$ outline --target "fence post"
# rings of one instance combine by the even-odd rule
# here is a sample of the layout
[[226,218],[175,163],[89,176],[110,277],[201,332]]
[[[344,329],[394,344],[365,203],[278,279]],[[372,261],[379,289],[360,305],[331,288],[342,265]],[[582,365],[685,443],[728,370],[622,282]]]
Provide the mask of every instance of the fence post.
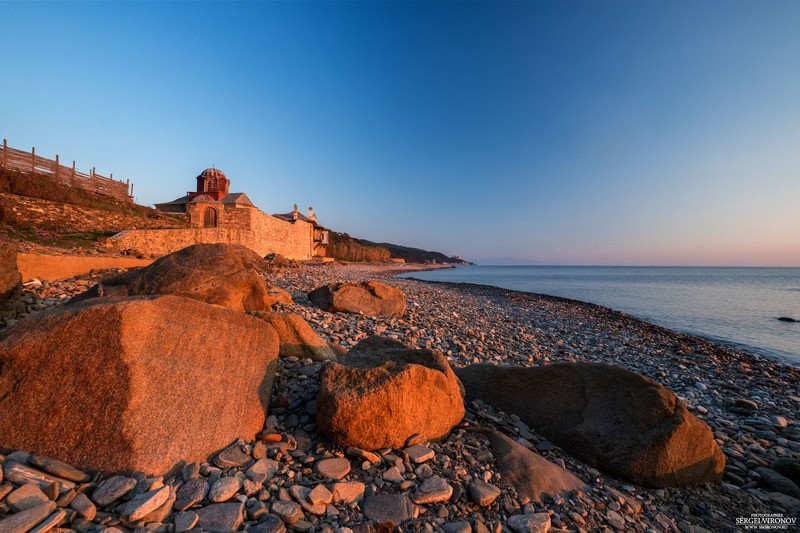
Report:
[[7,152],[8,148],[7,145],[7,141],[5,138],[3,141],[3,166],[6,166],[8,157]]
[[31,158],[31,172],[34,172],[35,168],[35,147],[32,147]]
[[59,156],[60,155],[56,154],[55,159],[55,176],[58,181],[59,173]]
[[74,159],[73,161],[71,177],[70,181],[72,186],[75,186],[76,170],[76,163]]

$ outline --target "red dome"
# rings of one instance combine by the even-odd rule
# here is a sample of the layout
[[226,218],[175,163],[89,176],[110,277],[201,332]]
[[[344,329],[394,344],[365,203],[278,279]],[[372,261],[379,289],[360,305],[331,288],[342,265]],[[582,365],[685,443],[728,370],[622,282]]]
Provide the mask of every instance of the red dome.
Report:
[[203,171],[197,178],[197,193],[219,193],[223,195],[228,194],[230,181],[221,170],[214,168],[210,168]]

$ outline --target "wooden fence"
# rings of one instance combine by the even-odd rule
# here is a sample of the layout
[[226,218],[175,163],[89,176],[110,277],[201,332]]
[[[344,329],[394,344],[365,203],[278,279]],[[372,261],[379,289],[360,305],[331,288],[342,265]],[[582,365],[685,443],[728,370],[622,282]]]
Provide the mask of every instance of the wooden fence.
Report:
[[77,187],[96,193],[132,203],[133,199],[133,186],[129,180],[123,181],[113,179],[113,173],[106,177],[97,173],[93,167],[88,175],[76,170],[75,160],[70,168],[60,164],[58,155],[52,160],[36,155],[35,148],[27,152],[8,147],[5,138],[0,155],[0,167],[49,175],[66,185]]

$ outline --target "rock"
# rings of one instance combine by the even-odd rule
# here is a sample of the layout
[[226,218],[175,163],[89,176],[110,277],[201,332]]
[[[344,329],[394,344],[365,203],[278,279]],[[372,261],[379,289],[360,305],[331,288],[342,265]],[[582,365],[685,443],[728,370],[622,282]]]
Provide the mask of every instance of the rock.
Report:
[[230,533],[238,530],[244,519],[244,505],[239,502],[235,503],[221,503],[213,504],[198,508],[194,511],[198,514],[198,520],[196,526],[206,531],[214,533]]
[[426,504],[448,501],[453,493],[453,488],[445,479],[435,475],[425,480],[411,496],[412,501],[416,504]]
[[343,483],[335,483],[332,487],[332,502],[336,504],[348,505],[354,502],[359,502],[364,498],[365,484],[360,482]]
[[507,523],[510,528],[517,533],[547,533],[551,524],[551,520],[548,513],[536,513],[532,514],[516,515],[509,517]]
[[216,481],[211,487],[208,493],[208,500],[215,503],[225,502],[234,496],[242,486],[238,478],[234,477],[223,477]]
[[[41,489],[45,489],[55,482],[57,482],[66,490],[75,488],[75,483],[70,481],[38,470],[29,466],[15,462],[11,455],[6,458],[6,462],[3,468],[3,474],[6,480],[21,485],[31,482],[37,483]],[[2,376],[0,376],[0,383],[2,383]],[[0,439],[3,439],[2,434],[0,434]]]
[[269,269],[266,263],[254,252],[242,246],[225,244],[197,244],[182,249],[162,257],[148,266],[106,279],[88,291],[70,300],[76,302],[95,297],[154,295],[175,295],[193,299],[239,311],[255,311],[270,309],[274,298],[269,296],[262,273]]
[[271,508],[271,512],[280,518],[285,523],[288,525],[294,524],[305,517],[301,508],[297,503],[286,501],[279,501],[274,502]]
[[758,467],[754,469],[761,477],[761,481],[764,485],[773,490],[800,499],[800,487],[788,478],[769,468]]
[[[58,509],[33,528],[28,531],[28,533],[44,533],[55,529],[67,516],[67,511],[63,509]],[[111,530],[107,529],[103,533],[113,533]],[[60,533],[69,533],[62,530]]]
[[488,483],[476,478],[472,480],[469,487],[470,495],[473,501],[479,506],[484,507],[491,505],[501,493],[500,489],[494,485]]
[[333,498],[331,491],[327,489],[324,485],[319,484],[309,492],[307,496],[309,502],[313,505],[326,505],[332,502]]
[[247,478],[257,483],[263,483],[269,480],[273,477],[280,467],[279,463],[277,461],[270,459],[262,458],[257,461],[247,469],[246,474]]
[[230,446],[219,453],[214,459],[214,464],[220,468],[224,469],[242,466],[250,461],[251,457],[243,451],[239,445],[233,444],[235,445]]
[[359,342],[340,362],[326,365],[320,372],[320,391],[317,399],[316,420],[320,431],[337,444],[371,450],[383,448],[401,448],[409,437],[416,433],[422,433],[429,439],[442,437],[464,416],[464,407],[458,381],[441,353],[430,350],[413,350],[394,340],[374,336]]
[[368,451],[355,447],[347,447],[345,453],[347,455],[359,459],[362,461],[368,461],[371,463],[376,465],[381,463],[381,459],[380,456],[372,452]]
[[77,512],[81,516],[90,521],[95,518],[97,511],[95,506],[84,493],[79,493],[70,501],[69,507]]
[[292,305],[294,302],[290,294],[285,290],[275,286],[267,286],[267,293],[270,304],[270,306],[274,306],[278,304]]
[[174,518],[173,524],[174,522],[175,533],[183,533],[190,530],[197,524],[199,517],[197,513],[192,511],[181,511]]
[[76,482],[82,483],[90,479],[89,475],[63,462],[47,457],[36,455],[32,455],[29,460],[30,463],[53,475]]
[[396,483],[400,483],[404,481],[404,478],[397,466],[393,466],[388,469],[382,474],[382,479],[389,482]]
[[381,494],[367,497],[361,505],[365,518],[381,523],[388,522],[399,525],[406,521],[417,517],[419,513],[417,506],[412,503],[408,496],[404,494]]
[[493,453],[496,458],[496,467],[501,476],[503,481],[514,487],[519,495],[529,498],[534,502],[539,503],[546,499],[551,499],[555,496],[586,488],[586,484],[566,470],[549,461],[495,430],[487,433]]
[[790,317],[789,317],[781,316],[783,317],[778,317],[777,321],[778,320],[784,322],[788,322],[792,323],[797,322],[799,321]]
[[[166,486],[169,490],[166,501],[142,518],[141,521],[146,524],[149,523],[157,523],[164,522],[168,516],[172,511],[175,500],[176,500],[174,487],[170,486]],[[150,489],[155,489],[156,485],[151,485]]]
[[743,409],[755,411],[759,410],[759,407],[757,403],[751,400],[744,398],[735,398],[734,405]]
[[790,480],[797,485],[800,485],[800,459],[781,458],[774,461],[770,466],[770,468]]
[[310,495],[312,489],[301,485],[292,485],[289,489],[290,494],[301,506],[306,512],[316,515],[324,515],[327,509],[326,504],[315,504],[311,502]]
[[125,522],[134,522],[143,518],[166,502],[170,493],[170,489],[167,485],[163,487],[140,494],[129,501],[119,506],[117,510],[121,519]]
[[0,309],[4,309],[7,301],[18,298],[21,293],[21,284],[22,278],[17,266],[17,249],[15,244],[11,243],[0,243]]
[[28,482],[17,489],[10,492],[6,498],[5,503],[15,512],[23,511],[37,506],[50,500],[39,487],[38,483],[32,482]]
[[469,522],[464,521],[455,522],[446,523],[441,526],[445,533],[472,533],[472,527]]
[[301,316],[293,313],[259,312],[254,314],[270,324],[277,332],[280,343],[280,357],[296,357],[300,359],[307,358],[317,361],[336,360],[336,355],[329,345],[319,336]]
[[[795,498],[780,492],[770,492],[768,494],[770,499],[778,504],[789,512],[794,513],[800,512],[800,499]],[[0,522],[0,526],[3,524]]]
[[93,493],[91,498],[96,505],[100,507],[106,507],[136,487],[136,480],[128,477],[116,475],[111,477],[100,483]]
[[474,365],[458,370],[458,374],[465,386],[468,400],[480,400],[508,413],[516,414],[527,424],[569,453],[595,467],[647,487],[681,486],[695,483],[720,482],[726,461],[707,424],[690,414],[683,402],[661,385],[645,377],[617,366],[595,363],[560,363],[550,365],[526,368]]
[[321,476],[336,480],[343,478],[350,471],[351,467],[349,460],[345,458],[331,458],[318,461],[315,465],[315,471]]
[[404,450],[408,456],[410,461],[418,464],[423,463],[429,460],[434,458],[435,454],[433,450],[432,450],[426,446],[419,444],[408,447]]
[[258,524],[247,529],[248,533],[285,533],[286,529],[282,520],[274,515],[268,514],[261,518]]
[[[0,446],[30,450],[86,469],[113,472],[126,471],[165,472],[180,460],[202,460],[239,437],[251,439],[262,429],[278,352],[277,335],[264,321],[239,313],[175,295],[121,299],[96,299],[39,313],[14,326],[0,344]],[[53,391],[58,391],[59,402],[52,402]]]
[[6,517],[0,518],[0,530],[3,533],[25,533],[47,518],[55,510],[56,506],[55,502],[49,500],[37,506],[17,513],[12,514]]
[[606,520],[614,529],[619,530],[625,530],[625,521],[623,517],[618,513],[610,509],[606,514]]
[[312,303],[324,311],[370,315],[393,316],[403,316],[406,307],[404,294],[398,289],[376,281],[367,281],[360,283],[335,283],[320,287],[310,292],[308,296]]

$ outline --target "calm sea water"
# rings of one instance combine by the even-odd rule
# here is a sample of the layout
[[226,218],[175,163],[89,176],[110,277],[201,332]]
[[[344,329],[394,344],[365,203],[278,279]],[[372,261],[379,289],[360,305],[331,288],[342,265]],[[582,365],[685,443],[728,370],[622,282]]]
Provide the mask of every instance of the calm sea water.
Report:
[[668,328],[700,336],[800,367],[800,323],[778,322],[777,317],[785,316],[800,320],[800,268],[642,267],[466,266],[449,269],[411,273],[403,276],[435,281],[464,282],[569,298],[602,305]]

